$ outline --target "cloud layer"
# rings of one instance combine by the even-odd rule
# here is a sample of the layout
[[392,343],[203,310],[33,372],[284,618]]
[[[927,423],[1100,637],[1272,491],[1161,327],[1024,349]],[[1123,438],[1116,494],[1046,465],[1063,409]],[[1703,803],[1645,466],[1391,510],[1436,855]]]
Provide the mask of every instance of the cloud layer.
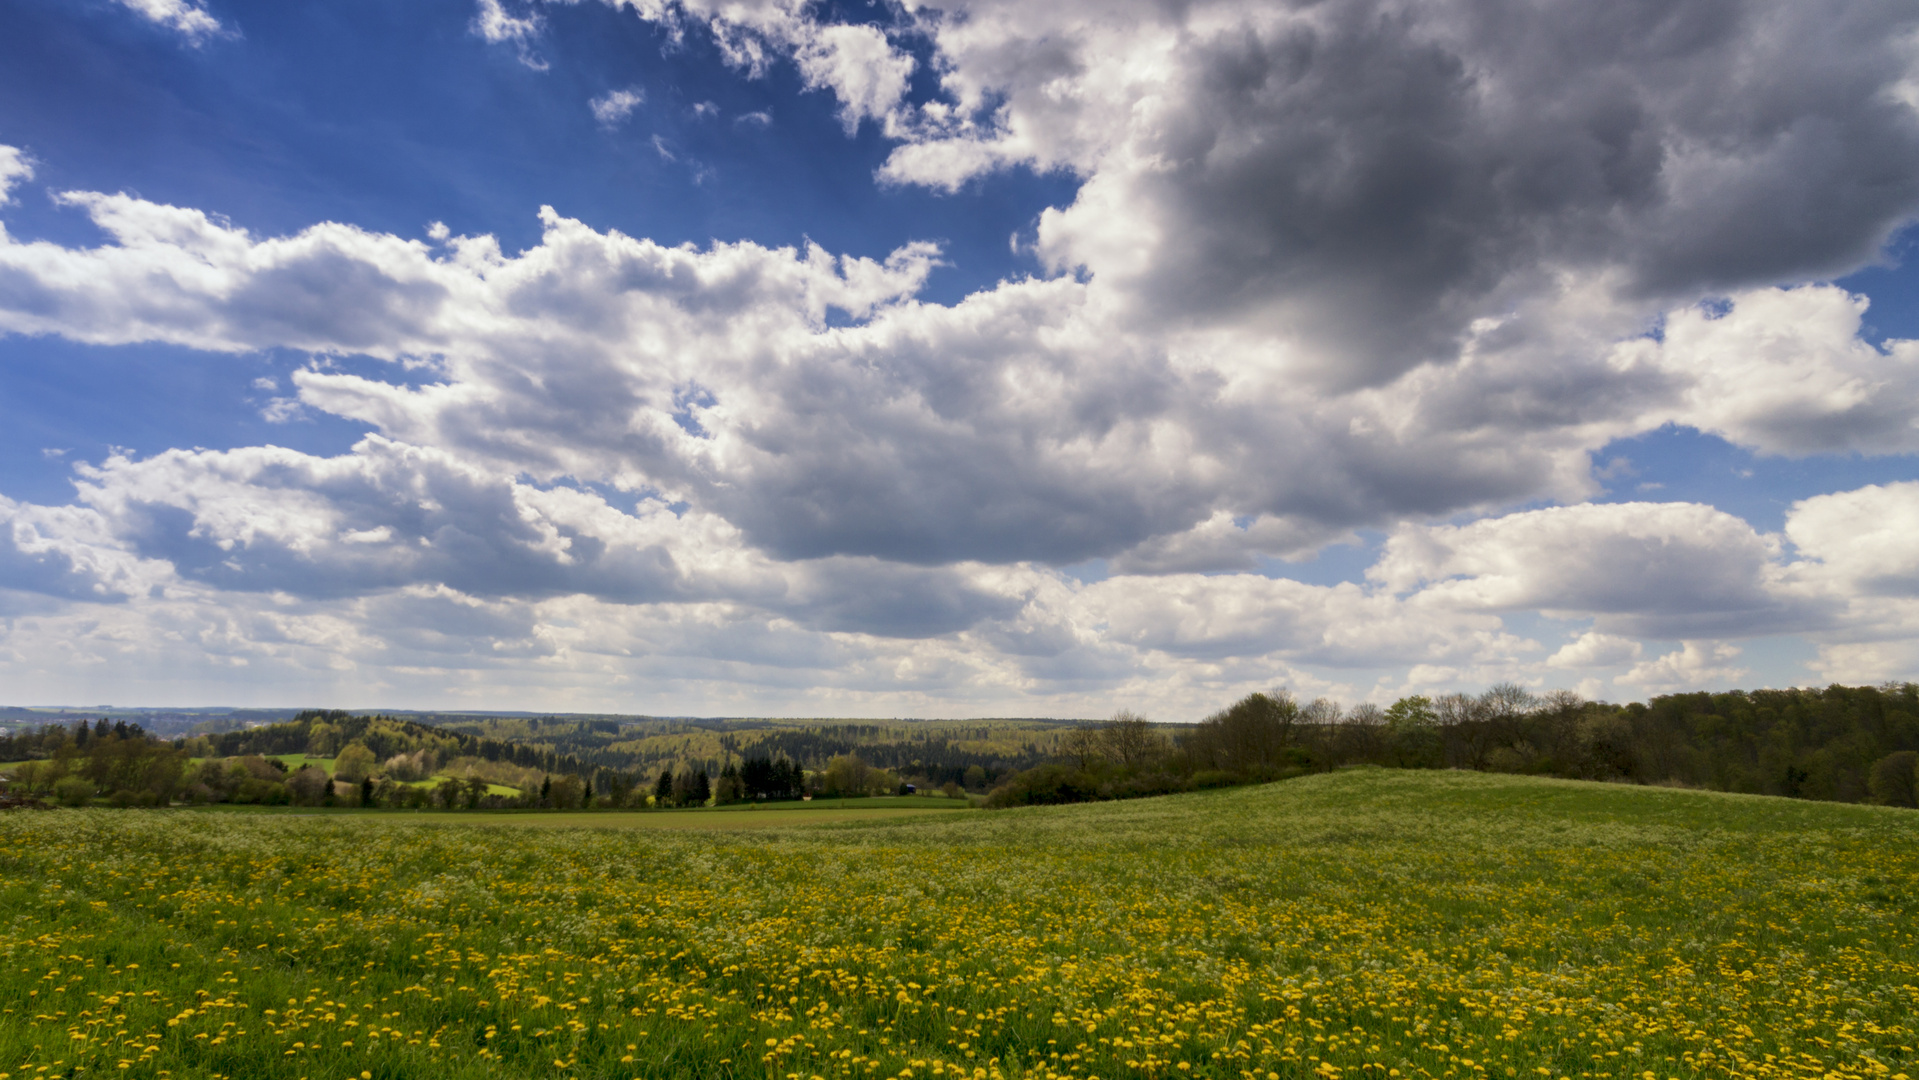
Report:
[[[10,662],[88,673],[157,642],[122,678],[161,664],[177,676],[257,663],[312,686],[338,681],[394,691],[593,681],[592,703],[632,682],[678,701],[940,702],[975,709],[1022,697],[1084,706],[1120,693],[1176,716],[1241,687],[1279,679],[1350,694],[1386,694],[1509,677],[1583,682],[1588,692],[1618,696],[1738,677],[1733,639],[1798,630],[1824,640],[1819,667],[1835,678],[1882,678],[1907,655],[1919,623],[1919,574],[1896,534],[1919,517],[1919,484],[1880,486],[1804,501],[1790,512],[1785,537],[1763,535],[1726,513],[1693,504],[1607,504],[1522,512],[1459,526],[1401,525],[1362,584],[1314,585],[1250,574],[1122,575],[1087,584],[1031,564],[917,568],[870,558],[771,559],[718,517],[648,499],[627,509],[589,490],[529,486],[464,466],[446,455],[371,436],[348,454],[328,459],[279,450],[169,452],[140,462],[119,457],[85,470],[76,506],[1,505],[0,582]],[[1502,614],[1544,610],[1575,635],[1556,652],[1503,624]],[[1647,658],[1638,637],[1681,642],[1676,651]]]
[[[1919,453],[1919,343],[1862,338],[1863,299],[1821,281],[1870,261],[1919,207],[1919,21],[1904,5],[1461,3],[954,4],[905,8],[884,25],[823,23],[809,4],[618,1],[633,16],[713,38],[745,78],[782,62],[894,145],[876,181],[956,191],[995,169],[1065,170],[1081,185],[1025,237],[1042,271],[942,306],[918,298],[941,250],[916,241],[879,260],[741,241],[668,247],[542,210],[540,243],[508,253],[490,236],[401,237],[334,222],[258,237],[205,210],[86,190],[52,194],[106,237],[90,248],[0,234],[0,331],[105,345],[160,341],[214,353],[303,350],[297,405],[363,423],[375,432],[334,458],[263,446],[114,457],[79,467],[72,505],[0,504],[1,662],[48,684],[110,667],[164,681],[261,664],[300,685],[423,695],[564,687],[579,704],[711,711],[758,705],[1063,709],[1125,695],[1175,717],[1274,681],[1374,695],[1499,678],[1566,679],[1614,696],[1737,677],[1738,639],[1804,634],[1832,679],[1912,675],[1919,568],[1907,554],[1919,487],[1888,484],[1801,501],[1778,536],[1701,503],[1598,503],[1592,455],[1611,441],[1674,423],[1771,455]],[[471,30],[540,67],[538,9],[481,0]],[[1311,585],[1272,572],[1361,539],[1385,536],[1363,580]],[[611,128],[643,106],[623,90],[582,104]],[[0,148],[0,197],[32,175],[24,155]],[[130,640],[163,641],[150,662],[127,660]]]
[[[800,5],[690,3],[621,4],[656,22],[698,18],[729,39],[790,52],[813,84],[836,92],[849,119],[874,116],[900,144],[880,172],[889,181],[954,190],[979,174],[1016,166],[1070,171],[1085,179],[1074,203],[1042,215],[1037,248],[1058,268],[1084,267],[1146,320],[1254,335],[1256,351],[1332,387],[1381,384],[1422,362],[1453,360],[1477,320],[1578,293],[1582,308],[1609,299],[1626,319],[1700,295],[1843,271],[1870,259],[1919,196],[1919,119],[1912,108],[1913,15],[1896,3],[1855,3],[1832,7],[1713,0],[1613,5],[1355,0],[1310,4],[1021,3],[1014,0],[957,0],[916,6],[896,35],[929,43],[944,96],[909,102],[903,79],[883,76],[911,61],[868,26],[818,26]],[[808,61],[821,38],[845,33],[868,43],[825,68]]]

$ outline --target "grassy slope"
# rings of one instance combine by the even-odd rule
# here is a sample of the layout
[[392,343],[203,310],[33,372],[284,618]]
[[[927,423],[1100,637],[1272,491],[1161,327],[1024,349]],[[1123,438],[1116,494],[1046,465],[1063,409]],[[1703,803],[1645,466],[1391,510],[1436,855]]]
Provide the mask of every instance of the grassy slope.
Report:
[[979,1076],[1493,1076],[1904,1075],[1911,1072],[1919,972],[1919,813],[1470,774],[1363,771],[1160,800],[724,833],[458,827],[457,820],[123,812],[14,813],[0,820],[0,1071],[43,1076],[129,1065],[129,1075],[372,1076]]

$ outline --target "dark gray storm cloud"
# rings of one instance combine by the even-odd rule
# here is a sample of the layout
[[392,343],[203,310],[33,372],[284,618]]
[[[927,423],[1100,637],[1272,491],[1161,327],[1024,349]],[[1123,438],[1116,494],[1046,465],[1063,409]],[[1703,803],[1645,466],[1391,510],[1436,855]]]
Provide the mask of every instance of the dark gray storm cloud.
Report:
[[[1604,4],[1485,1],[1409,4],[1352,1],[1248,10],[1244,20],[1219,19],[1216,4],[1170,7],[1162,18],[1188,35],[1173,51],[1167,84],[1146,89],[1158,106],[1119,152],[1094,157],[1082,200],[1054,223],[1053,251],[1129,287],[1153,320],[1239,321],[1302,343],[1306,367],[1334,386],[1378,383],[1424,361],[1453,358],[1469,324],[1552,288],[1561,271],[1617,274],[1616,291],[1654,305],[1747,286],[1838,274],[1872,260],[1891,231],[1919,207],[1919,118],[1911,102],[1913,6],[1875,1],[1817,5],[1706,0]],[[1012,74],[1012,113],[1055,122],[1071,106],[1044,101]],[[1089,43],[1068,83],[1095,85],[1103,60]],[[1144,253],[1124,250],[1128,228]]]

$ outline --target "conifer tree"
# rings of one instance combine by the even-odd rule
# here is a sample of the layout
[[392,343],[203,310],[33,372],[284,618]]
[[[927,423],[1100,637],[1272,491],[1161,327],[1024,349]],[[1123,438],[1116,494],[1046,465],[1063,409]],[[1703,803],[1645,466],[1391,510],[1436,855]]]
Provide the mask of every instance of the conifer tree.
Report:
[[672,805],[674,782],[673,774],[670,768],[662,771],[654,787],[654,793],[657,806],[664,807]]
[[727,804],[739,801],[745,795],[740,770],[730,761],[722,770],[714,788],[715,804]]

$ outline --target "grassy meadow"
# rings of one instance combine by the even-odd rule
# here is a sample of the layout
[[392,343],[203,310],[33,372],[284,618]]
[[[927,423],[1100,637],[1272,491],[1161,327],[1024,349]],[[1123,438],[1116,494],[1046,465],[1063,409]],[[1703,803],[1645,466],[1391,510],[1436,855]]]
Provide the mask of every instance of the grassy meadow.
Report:
[[284,806],[207,805],[183,812],[223,816],[339,817],[357,822],[405,822],[461,828],[502,826],[525,829],[621,829],[705,831],[786,828],[805,825],[898,819],[973,808],[971,800],[934,795],[915,795],[752,803],[737,803],[714,807],[650,810],[498,810],[463,812]]
[[[906,812],[875,820],[781,819],[747,830],[618,828],[613,815],[295,814],[87,810],[0,815],[0,1080],[69,1076],[367,1078],[496,1076],[837,1078],[1534,1077],[1859,1076],[1902,1080],[1912,1071],[1919,997],[1919,812],[1460,772],[1360,770],[1160,799],[1006,811]],[[754,818],[740,811],[689,811],[633,818]]]

